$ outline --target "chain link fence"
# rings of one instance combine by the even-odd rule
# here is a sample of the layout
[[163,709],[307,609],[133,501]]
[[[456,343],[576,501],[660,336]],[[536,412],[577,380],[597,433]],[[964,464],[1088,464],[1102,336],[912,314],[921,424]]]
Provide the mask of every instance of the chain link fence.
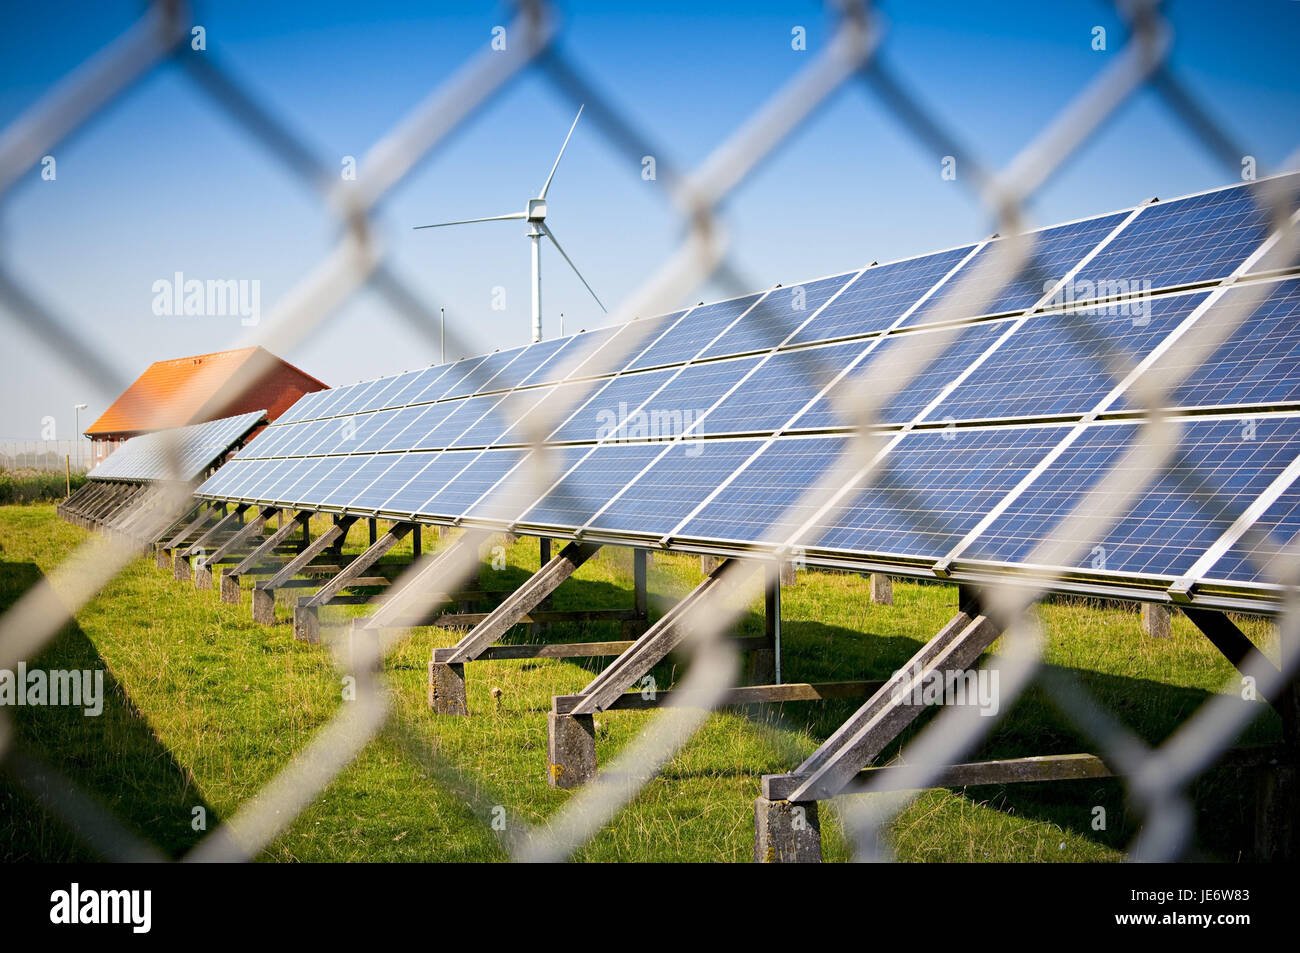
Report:
[[[225,114],[309,187],[337,218],[342,234],[329,254],[232,347],[256,344],[283,354],[318,330],[325,318],[364,287],[378,292],[396,316],[436,346],[437,307],[411,290],[391,268],[371,221],[375,207],[425,157],[456,136],[488,101],[527,73],[542,79],[558,99],[585,110],[611,150],[638,165],[644,155],[656,155],[658,178],[683,227],[681,245],[611,312],[611,325],[670,310],[709,279],[752,291],[727,259],[732,240],[718,217],[719,207],[838,90],[856,84],[871,93],[927,150],[957,158],[963,181],[1009,239],[998,244],[937,306],[934,323],[983,312],[1001,285],[1034,263],[1033,235],[1024,235],[1026,205],[1091,136],[1141,90],[1155,91],[1170,114],[1236,179],[1244,153],[1167,66],[1174,41],[1159,3],[1134,0],[1117,6],[1130,33],[1092,82],[1004,168],[993,169],[928,110],[879,55],[890,35],[869,5],[843,0],[829,7],[830,38],[797,74],[694,168],[680,167],[588,78],[580,50],[561,45],[557,11],[546,3],[520,2],[508,27],[509,48],[474,55],[360,158],[355,181],[340,181],[332,164],[313,154],[214,53],[191,50],[191,10],[176,0],[161,0],[0,133],[0,198],[53,148],[164,63],[178,66],[210,109]],[[1053,701],[1122,778],[1144,824],[1129,852],[1139,860],[1174,859],[1186,850],[1194,833],[1187,785],[1229,747],[1253,715],[1232,701],[1236,682],[1205,703],[1167,740],[1153,748],[1122,727],[1077,680],[1043,665],[1043,641],[1033,606],[1053,587],[1049,577],[1031,584],[990,584],[982,595],[983,613],[1005,634],[990,664],[1000,670],[1004,709],[1039,677]],[[691,662],[674,707],[657,712],[647,728],[542,826],[509,825],[506,845],[515,860],[562,860],[596,835],[697,731],[735,683],[740,666],[726,636],[744,610],[734,595],[765,569],[759,561],[739,560],[691,621]],[[286,829],[394,718],[382,661],[410,632],[377,627],[338,645],[337,663],[357,679],[357,693],[273,781],[191,850],[186,860],[251,859]],[[1180,425],[1162,413],[1179,373],[1141,374],[1133,385],[1144,434],[1095,492],[1081,497],[1031,563],[1068,566],[1080,556],[1077,527],[1112,522],[1178,451]],[[907,744],[895,787],[914,792],[845,799],[842,816],[860,859],[889,858],[888,827],[914,796],[983,742],[996,723],[967,707],[944,708]],[[139,553],[118,539],[96,536],[51,576],[34,584],[0,620],[0,668],[33,656]],[[846,503],[845,488],[883,470],[888,433],[874,425],[889,400],[953,344],[955,324],[900,352],[888,387],[866,379],[847,389],[840,410],[859,425],[850,451],[791,509],[828,516]],[[69,818],[107,858],[138,859],[162,856],[30,752],[13,747],[4,754],[9,766],[54,815]],[[38,290],[25,287],[0,255],[0,302],[46,345],[48,360],[64,362],[109,392],[122,388],[126,369],[108,364],[67,317],[46,307]],[[558,404],[522,418],[535,452],[498,492],[506,500],[554,482],[558,464],[543,439],[568,412]],[[1266,699],[1277,697],[1295,670],[1300,616],[1292,594],[1278,619],[1282,656],[1276,668],[1258,659],[1243,666]],[[403,579],[417,579],[435,561],[446,590],[477,575],[479,555],[470,530],[461,544],[417,559]],[[1185,338],[1187,354],[1203,359],[1256,308],[1259,294],[1239,294],[1212,327],[1195,327]],[[570,371],[616,370],[645,342],[627,332],[602,349],[570,358]],[[1297,238],[1287,196],[1277,195],[1277,231],[1268,255],[1280,266],[1292,262]],[[476,787],[431,749],[424,762],[484,817]],[[163,487],[149,499],[153,519],[164,527],[188,505],[186,495]],[[796,558],[807,530],[784,527],[766,539],[777,555]],[[7,713],[0,711],[0,752],[13,743]],[[1290,553],[1283,582],[1294,587],[1297,562]],[[1117,380],[1134,370],[1110,353]],[[890,490],[905,500],[907,485]]]

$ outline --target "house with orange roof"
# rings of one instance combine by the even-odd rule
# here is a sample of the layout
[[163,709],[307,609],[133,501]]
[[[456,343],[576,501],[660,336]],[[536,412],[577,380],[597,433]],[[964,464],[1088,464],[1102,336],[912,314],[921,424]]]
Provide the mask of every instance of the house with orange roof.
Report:
[[327,389],[328,385],[258,346],[154,362],[83,432],[92,442],[92,469],[126,439],[145,433],[219,419],[265,408],[269,422],[273,421],[306,393]]

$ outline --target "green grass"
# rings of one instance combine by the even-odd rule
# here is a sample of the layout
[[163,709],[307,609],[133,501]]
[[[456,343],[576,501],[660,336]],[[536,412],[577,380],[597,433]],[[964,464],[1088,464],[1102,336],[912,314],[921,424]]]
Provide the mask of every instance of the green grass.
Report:
[[[19,746],[71,778],[140,834],[176,855],[202,836],[190,828],[194,807],[204,807],[210,827],[256,794],[345,703],[328,650],[293,641],[286,600],[273,627],[252,624],[247,593],[239,606],[227,605],[139,559],[92,601],[31,666],[104,668],[112,692],[103,717],[87,718],[66,709],[12,709]],[[263,854],[267,861],[499,860],[507,856],[500,835],[491,829],[492,808],[504,807],[509,825],[541,823],[572,796],[545,784],[546,713],[552,695],[579,691],[603,661],[479,662],[467,667],[470,718],[434,717],[425,704],[426,663],[432,646],[453,644],[458,634],[430,627],[416,632],[385,663],[396,716],[390,725]],[[719,711],[613,823],[577,852],[578,859],[596,861],[746,861],[752,854],[752,807],[761,775],[791,769],[858,706],[850,701]],[[1141,820],[1126,811],[1122,782],[1107,780],[926,792],[901,814],[889,833],[897,857],[912,861],[1118,861]],[[1180,616],[1167,642],[1142,638],[1134,608],[1061,601],[1042,606],[1049,665],[1072,672],[1120,721],[1152,744],[1164,738],[1233,674],[1230,665]],[[887,677],[951,616],[956,599],[951,587],[896,582],[894,607],[870,605],[864,577],[803,572],[784,593],[784,672],[787,680],[816,681]],[[58,564],[88,534],[55,518],[50,505],[0,506],[0,610]],[[82,841],[0,771],[0,858],[53,860],[94,857]],[[1196,856],[1233,861],[1249,842],[1253,781],[1244,773],[1215,769],[1193,789],[1200,822]],[[1093,748],[1036,687],[1017,702],[977,758],[1075,752]],[[555,608],[625,608],[631,606],[631,553],[606,549],[555,592]],[[659,555],[649,568],[652,601],[661,605],[688,592],[700,579],[698,559]],[[615,712],[597,716],[598,756],[605,764],[644,729],[653,713]],[[505,570],[483,569],[482,587],[511,589],[537,568],[537,542],[523,539],[508,550]],[[557,625],[551,637],[567,641],[619,639],[613,624]],[[823,821],[826,858],[841,861],[849,855],[832,808]],[[1273,740],[1281,734],[1277,720],[1262,702],[1247,741]],[[1246,633],[1272,651],[1270,626],[1256,620],[1240,620]],[[662,688],[681,676],[683,661],[669,659],[654,674]],[[362,610],[328,606],[321,617],[328,627]],[[747,635],[762,632],[758,600],[741,625]],[[1107,830],[1092,830],[1093,807],[1107,809]],[[358,524],[347,549],[364,549],[366,532]],[[409,559],[409,542],[385,559]]]
[[86,482],[85,473],[64,474],[60,472],[28,469],[10,470],[0,467],[0,504],[17,504],[48,501],[62,501],[69,493],[69,488],[73,493]]

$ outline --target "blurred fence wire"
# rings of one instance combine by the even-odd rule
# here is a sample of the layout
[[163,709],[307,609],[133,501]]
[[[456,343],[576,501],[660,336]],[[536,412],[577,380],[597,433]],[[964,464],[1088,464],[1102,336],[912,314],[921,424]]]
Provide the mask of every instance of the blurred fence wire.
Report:
[[[1129,34],[1096,77],[1005,167],[995,170],[930,111],[878,54],[889,45],[888,25],[865,3],[840,0],[829,7],[829,39],[800,70],[693,169],[683,167],[587,76],[579,50],[564,44],[558,11],[546,2],[520,2],[514,9],[508,49],[474,54],[360,157],[355,181],[344,181],[212,51],[191,50],[192,10],[178,0],[158,0],[134,23],[0,132],[0,203],[49,152],[155,71],[175,64],[212,109],[233,120],[307,187],[337,217],[340,233],[330,253],[231,348],[257,344],[282,354],[318,331],[328,316],[366,286],[380,293],[395,315],[436,347],[436,303],[422,298],[391,268],[373,216],[378,203],[498,94],[525,75],[540,77],[565,104],[582,105],[611,150],[639,165],[644,155],[655,155],[662,193],[682,222],[682,241],[610,315],[611,325],[669,310],[711,278],[742,291],[753,289],[727,259],[731,239],[718,214],[725,201],[836,92],[856,83],[871,94],[928,150],[957,158],[964,182],[1004,236],[1022,235],[1029,201],[1139,91],[1150,90],[1232,178],[1239,174],[1242,153],[1168,66],[1174,39],[1158,2],[1134,0],[1117,5]],[[989,586],[986,611],[1006,634],[997,657],[1005,708],[1039,674],[1055,702],[1109,763],[1124,767],[1130,798],[1144,814],[1144,831],[1131,850],[1140,859],[1178,858],[1192,840],[1186,785],[1230,746],[1243,727],[1243,707],[1213,696],[1165,743],[1152,749],[1121,727],[1078,682],[1044,667],[1034,605],[1051,581],[1035,586]],[[736,681],[738,661],[724,636],[738,620],[744,601],[720,595],[693,620],[692,663],[680,688],[683,704],[658,712],[643,733],[542,826],[511,825],[506,847],[517,860],[564,860],[611,821],[696,731]],[[251,859],[288,826],[393,718],[382,660],[408,633],[384,630],[336,649],[338,665],[358,677],[357,693],[270,784],[190,851],[190,860]],[[887,477],[888,445],[900,438],[874,426],[883,407],[955,341],[955,325],[900,350],[887,387],[874,379],[846,388],[839,410],[858,425],[852,448],[789,512],[817,514],[797,529],[774,528],[766,543],[794,559],[811,527],[845,506],[848,488],[871,476]],[[138,554],[127,545],[96,537],[0,617],[0,666],[31,657]],[[1074,525],[1112,522],[1176,452],[1180,426],[1160,413],[1177,372],[1140,374],[1133,389],[1143,410],[1143,438],[1097,493],[1085,494],[1031,562],[1065,566],[1078,555]],[[60,361],[110,392],[123,387],[130,369],[110,365],[91,339],[18,277],[0,249],[0,303],[45,345],[47,360]],[[10,750],[8,764],[55,816],[73,817],[99,852],[117,859],[156,857],[160,853],[77,791],[34,752]],[[983,741],[995,724],[969,707],[944,709],[906,746],[903,761],[909,788],[923,789]],[[1002,241],[936,305],[933,322],[982,313],[1004,282],[1035,264],[1033,235]],[[859,859],[888,858],[887,827],[914,795],[846,799],[844,814]],[[554,483],[557,463],[542,440],[572,409],[557,400],[523,419],[535,452],[498,492],[507,496]],[[1261,696],[1271,698],[1295,672],[1300,614],[1288,603],[1280,621],[1282,663],[1256,671]],[[633,330],[569,359],[568,371],[614,370],[645,343]],[[1242,294],[1211,328],[1196,327],[1187,346],[1203,358],[1252,312],[1258,301]],[[407,741],[431,771],[486,818],[479,789],[408,733]],[[477,540],[472,530],[440,568],[448,592],[477,574]],[[1288,261],[1297,241],[1285,196],[1278,195],[1275,258]],[[163,492],[150,496],[151,517],[163,525],[183,511],[188,498]],[[727,582],[732,596],[762,573],[761,562],[739,561]],[[16,747],[7,714],[0,710],[0,748]],[[1118,381],[1132,371],[1117,354],[1105,355]],[[427,554],[406,570],[411,579],[446,552]],[[910,488],[886,482],[891,493],[906,498]],[[1078,326],[1080,341],[1103,340]]]

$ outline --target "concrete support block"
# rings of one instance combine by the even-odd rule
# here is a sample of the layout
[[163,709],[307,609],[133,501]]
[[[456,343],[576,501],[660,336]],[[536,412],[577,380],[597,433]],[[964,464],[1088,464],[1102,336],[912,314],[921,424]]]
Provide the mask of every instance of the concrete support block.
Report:
[[465,716],[469,715],[467,704],[464,668],[464,663],[439,663],[430,661],[428,671],[428,703],[436,714]]
[[156,549],[155,557],[157,568],[165,570],[171,567],[171,554],[165,549],[160,547]]
[[268,625],[275,623],[275,601],[274,592],[254,587],[252,591],[252,617],[255,622]]
[[548,762],[547,781],[551,786],[566,789],[578,788],[594,778],[597,772],[593,716],[559,714],[553,711],[548,713]]
[[213,576],[211,568],[204,564],[202,564],[194,568],[194,584],[196,589],[205,590],[213,589]]
[[816,802],[794,804],[788,801],[773,801],[760,796],[755,801],[755,828],[754,859],[755,863],[818,863],[822,860],[820,827]]
[[870,601],[875,604],[888,605],[894,605],[892,578],[886,575],[872,572],[869,576],[870,596]]
[[222,602],[233,604],[238,604],[241,600],[241,590],[239,577],[226,573],[222,573],[220,579],[220,597]]
[[320,644],[320,625],[318,608],[314,606],[294,606],[294,639],[312,644]]
[[184,555],[182,550],[173,555],[173,575],[175,580],[180,581],[186,581],[190,579],[191,571],[190,563],[188,557]]
[[1141,629],[1143,634],[1151,638],[1168,639],[1171,634],[1171,614],[1168,608],[1160,604],[1143,603],[1141,607]]

